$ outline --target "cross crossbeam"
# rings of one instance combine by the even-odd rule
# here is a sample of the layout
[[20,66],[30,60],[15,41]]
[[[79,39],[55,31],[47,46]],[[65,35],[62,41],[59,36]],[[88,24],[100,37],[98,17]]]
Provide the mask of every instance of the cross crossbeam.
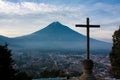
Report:
[[86,25],[80,24],[76,24],[76,27],[86,27],[87,41],[86,39],[87,43],[86,41],[87,53],[87,59],[90,59],[90,36],[89,38],[90,34],[90,30],[88,29],[93,28],[99,28],[101,26],[99,25],[90,25],[89,22],[89,18],[87,18],[86,21]]
[[[90,28],[99,28],[101,26],[99,25],[89,25]],[[76,27],[87,27],[87,25],[79,24],[77,24]]]

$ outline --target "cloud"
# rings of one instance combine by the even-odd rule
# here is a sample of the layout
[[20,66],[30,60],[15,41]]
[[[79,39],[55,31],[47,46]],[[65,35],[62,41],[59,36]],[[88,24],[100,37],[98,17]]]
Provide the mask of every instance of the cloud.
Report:
[[[102,35],[105,34],[104,40],[110,39],[112,34],[116,28],[115,27],[119,26],[120,18],[120,14],[119,16],[120,10],[120,4],[112,5],[113,4],[100,3],[88,4],[84,4],[80,3],[80,4],[76,6],[74,3],[70,5],[64,4],[56,4],[58,5],[47,3],[39,3],[23,1],[14,3],[15,2],[10,2],[6,0],[0,0],[0,25],[3,27],[0,27],[0,31],[1,30],[0,34],[5,34],[5,35],[10,36],[15,36],[22,35],[26,34],[31,33],[44,27],[54,21],[59,21],[64,24],[75,30],[85,34],[85,30],[84,30],[80,28],[79,29],[75,27],[75,24],[86,24],[86,17],[90,17],[90,24],[100,24],[102,29],[102,31],[94,30],[91,31],[91,35],[92,37],[100,39],[100,38],[103,39],[103,36],[97,35],[95,34],[98,33]],[[6,34],[4,33],[6,32]]]
[[85,7],[82,5],[77,8],[77,7],[70,6],[64,5],[55,5],[43,3],[28,2],[22,1],[24,2],[19,2],[15,3],[4,0],[0,0],[0,12],[1,14],[14,15],[14,14],[21,15],[36,14],[54,13],[63,12],[69,12],[67,13],[77,11],[81,10],[79,11],[84,10],[85,11],[83,8]]
[[114,5],[102,3],[98,2],[100,3],[96,3],[92,5],[91,4],[89,5],[82,4],[75,6],[75,5],[73,2],[74,6],[70,5],[61,5],[63,4],[56,5],[43,3],[27,2],[26,1],[20,2],[15,3],[7,1],[8,0],[0,0],[0,13],[7,14],[16,14],[20,15],[35,14],[41,14],[48,13],[63,12],[79,12],[77,13],[82,14],[86,13],[84,14],[89,15],[90,13],[90,16],[92,12],[93,14],[96,13],[99,15],[102,14],[98,12],[104,12],[104,13],[106,12],[107,14],[116,15],[117,13],[117,16],[120,11],[120,4]]
[[102,10],[106,12],[111,13],[113,15],[115,15],[119,13],[120,11],[120,4],[113,5],[109,4],[99,3],[97,3],[94,5],[97,9]]
[[57,9],[55,6],[42,3],[27,2],[15,3],[10,2],[1,0],[0,3],[0,13],[7,14],[16,14],[20,15],[33,14],[46,13],[50,13],[58,10]]

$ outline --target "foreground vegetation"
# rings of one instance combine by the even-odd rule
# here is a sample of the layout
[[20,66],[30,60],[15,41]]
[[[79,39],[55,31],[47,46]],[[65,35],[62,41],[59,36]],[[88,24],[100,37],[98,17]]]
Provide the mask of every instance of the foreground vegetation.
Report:
[[114,32],[113,39],[113,45],[112,50],[110,54],[111,67],[111,71],[110,72],[113,77],[120,79],[120,28]]

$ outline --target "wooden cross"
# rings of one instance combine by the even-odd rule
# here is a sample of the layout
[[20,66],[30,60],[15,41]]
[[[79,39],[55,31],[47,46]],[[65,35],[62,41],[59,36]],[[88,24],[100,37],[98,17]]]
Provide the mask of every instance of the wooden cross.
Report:
[[86,25],[81,24],[77,24],[76,27],[86,27],[87,29],[86,30],[87,38],[86,42],[87,40],[86,46],[87,44],[87,59],[90,59],[90,39],[89,35],[90,33],[89,29],[92,28],[97,28],[101,26],[99,25],[90,25],[89,22],[89,18],[87,18],[86,21]]

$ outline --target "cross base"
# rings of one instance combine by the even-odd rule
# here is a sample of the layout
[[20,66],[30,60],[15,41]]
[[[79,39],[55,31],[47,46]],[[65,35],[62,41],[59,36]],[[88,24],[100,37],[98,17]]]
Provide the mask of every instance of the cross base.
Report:
[[87,59],[83,61],[83,74],[77,79],[80,80],[97,80],[95,76],[94,76],[92,72],[93,66],[93,61],[89,59]]

